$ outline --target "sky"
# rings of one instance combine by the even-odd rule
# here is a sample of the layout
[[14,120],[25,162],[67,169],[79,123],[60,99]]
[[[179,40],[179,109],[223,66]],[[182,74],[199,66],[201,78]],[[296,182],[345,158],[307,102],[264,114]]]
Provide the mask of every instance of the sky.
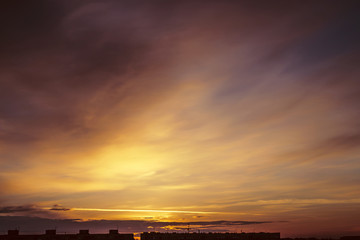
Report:
[[24,233],[41,232],[48,228],[57,227],[58,232],[76,232],[81,228],[88,228],[92,232],[104,232],[118,227],[120,232],[164,231],[182,231],[190,225],[193,231],[281,232],[282,237],[312,236],[331,237],[360,234],[360,67],[360,22],[358,1],[286,1],[176,0],[172,1],[58,0],[5,0],[0,3],[0,221],[0,235],[9,229],[18,228]]

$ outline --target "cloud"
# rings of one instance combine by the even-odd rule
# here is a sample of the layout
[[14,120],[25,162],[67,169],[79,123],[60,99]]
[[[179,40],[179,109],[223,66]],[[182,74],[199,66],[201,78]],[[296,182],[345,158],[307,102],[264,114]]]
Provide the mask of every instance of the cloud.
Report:
[[92,233],[101,232],[106,232],[110,229],[118,226],[120,232],[138,232],[149,231],[149,228],[154,228],[158,231],[162,229],[170,229],[174,231],[178,230],[180,231],[185,229],[189,225],[193,228],[199,228],[206,232],[209,229],[226,229],[228,226],[230,230],[234,226],[238,226],[259,224],[272,223],[268,221],[263,222],[239,221],[225,221],[193,222],[166,222],[168,221],[161,222],[138,220],[96,220],[80,221],[77,219],[52,219],[35,217],[17,216],[0,216],[0,231],[4,231],[8,230],[7,227],[15,225],[20,227],[23,232],[42,233],[47,229],[45,228],[56,226],[59,233],[65,232],[70,233],[76,233],[79,229],[88,228]]
[[[243,32],[250,31],[249,37],[261,35],[261,31],[254,28],[252,24],[247,24],[252,18],[246,11],[257,9],[256,5],[247,3],[237,4],[211,2],[204,8],[203,4],[175,3],[149,5],[145,1],[138,5],[125,1],[119,4],[114,1],[100,2],[95,1],[87,4],[40,1],[20,9],[16,3],[7,2],[7,14],[3,15],[4,20],[6,33],[1,45],[7,50],[3,56],[1,104],[3,127],[0,136],[4,144],[14,145],[21,144],[32,144],[52,141],[60,148],[67,148],[66,141],[74,142],[77,146],[93,144],[98,146],[111,137],[116,122],[120,125],[118,131],[122,133],[128,124],[127,119],[131,121],[138,109],[150,107],[152,102],[157,101],[152,91],[160,95],[164,92],[171,91],[172,83],[177,85],[177,71],[198,71],[188,67],[184,60],[193,58],[192,62],[203,61],[202,55],[213,45],[207,43],[201,47],[200,43],[204,43],[207,36],[219,45],[228,38],[240,41],[239,46],[248,44],[239,38]],[[282,26],[278,25],[277,14],[281,14],[285,18],[289,18],[290,12],[301,10],[288,4],[277,8],[269,5],[274,12],[257,15],[261,30],[270,24],[274,31],[283,31]],[[259,45],[271,49],[276,45],[281,45],[285,39],[279,43],[269,38],[269,45],[259,41]],[[190,11],[189,20],[185,20],[180,16],[186,11]],[[230,12],[224,15],[222,11],[213,11],[215,7]],[[193,43],[196,47],[197,55],[191,53]],[[197,31],[203,32],[205,39],[196,34]],[[238,33],[232,31],[233,27],[242,31]],[[304,6],[298,5],[304,11],[308,9]],[[245,13],[241,14],[232,15],[238,11]],[[316,15],[310,16],[319,22]],[[278,38],[285,38],[283,32]],[[305,24],[298,28],[308,28]],[[291,21],[298,22],[295,16]],[[206,21],[216,24],[204,24]],[[211,51],[216,56],[221,54]],[[260,54],[256,52],[255,59]],[[234,89],[233,83],[229,88]]]
[[48,210],[55,211],[67,211],[72,210],[70,208],[66,208],[61,206],[62,205],[56,205],[58,204],[54,205],[53,206],[53,207]]
[[54,207],[50,209],[45,209],[34,204],[31,205],[27,205],[9,206],[4,206],[0,207],[0,214],[3,216],[21,216],[38,217],[43,218],[41,217],[48,218],[57,218],[61,217],[60,215],[52,211],[67,211],[71,209],[69,209],[63,208],[58,205],[54,205]]
[[10,213],[25,212],[34,211],[38,211],[39,209],[33,205],[28,205],[24,206],[10,206],[0,207],[0,213]]
[[360,132],[359,134],[353,133],[355,134],[340,135],[332,138],[323,143],[324,148],[335,148],[342,149],[346,150],[359,147],[360,145]]
[[345,156],[357,151],[357,149],[360,145],[360,135],[355,133],[349,134],[343,134],[336,136],[330,138],[320,142],[300,151],[297,151],[283,154],[279,159],[281,159],[284,161],[288,161],[290,160],[294,162],[294,164],[299,163],[299,164],[307,162],[312,163],[319,161],[326,160],[326,157],[331,156],[333,157],[338,156]]
[[[113,29],[103,28],[91,19],[91,13],[96,14],[96,5],[82,6],[70,6],[58,2],[51,4],[41,1],[19,10],[15,3],[6,4],[9,9],[4,22],[13,22],[6,27],[8,40],[1,45],[16,50],[3,57],[1,73],[4,78],[1,82],[2,86],[0,111],[2,115],[1,141],[11,146],[21,143],[34,145],[45,140],[57,141],[50,132],[62,135],[67,139],[78,139],[80,145],[82,140],[94,135],[99,135],[98,127],[105,131],[103,124],[107,124],[108,119],[102,124],[100,119],[125,99],[135,94],[128,79],[136,80],[136,73],[145,70],[141,66],[146,59],[149,43],[132,32],[133,30],[123,25],[118,25],[119,34],[114,34]],[[119,110],[122,119],[126,118],[127,112]],[[111,2],[103,6],[105,10],[111,7]],[[32,61],[28,60],[28,56],[32,56]],[[107,106],[106,110],[100,106]],[[27,10],[32,9],[31,14]],[[5,65],[9,62],[11,66]]]

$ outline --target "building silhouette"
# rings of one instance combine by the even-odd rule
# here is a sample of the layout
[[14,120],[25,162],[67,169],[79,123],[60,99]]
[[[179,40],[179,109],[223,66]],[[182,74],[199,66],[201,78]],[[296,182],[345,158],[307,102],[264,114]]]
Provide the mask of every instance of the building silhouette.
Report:
[[360,240],[360,236],[344,236],[339,239],[341,240]]
[[119,234],[117,230],[109,230],[109,234],[90,234],[88,230],[80,230],[78,234],[57,234],[55,230],[45,230],[45,234],[31,235],[23,235],[19,234],[19,230],[8,230],[8,235],[0,235],[0,240],[134,240],[134,234]]
[[245,232],[239,233],[169,233],[148,232],[141,233],[141,240],[280,240],[280,233],[266,233],[262,232],[258,233],[243,233]]
[[[191,232],[183,233],[176,233],[178,232],[171,233],[149,232],[144,232],[140,234],[141,240],[280,240],[280,232],[270,233],[263,232],[255,233],[247,233],[243,232],[239,233],[213,233],[209,232],[189,233]],[[45,234],[24,235],[19,233],[19,230],[8,230],[8,235],[0,235],[0,240],[134,240],[134,234],[119,234],[117,230],[109,230],[109,234],[90,234],[89,230],[79,230],[79,234],[58,234],[55,229],[45,230]],[[344,236],[338,240],[360,240],[360,236]],[[281,240],[319,240],[315,238],[284,238]]]

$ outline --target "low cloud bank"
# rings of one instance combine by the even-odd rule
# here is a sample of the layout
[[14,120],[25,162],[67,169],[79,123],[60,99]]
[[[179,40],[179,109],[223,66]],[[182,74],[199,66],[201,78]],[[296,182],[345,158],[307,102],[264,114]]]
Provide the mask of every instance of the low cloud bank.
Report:
[[89,229],[91,233],[105,233],[110,229],[119,229],[119,232],[124,233],[131,233],[149,231],[182,231],[186,230],[189,224],[191,231],[201,230],[202,231],[230,231],[234,225],[235,226],[270,223],[269,221],[217,221],[181,222],[160,222],[140,220],[95,220],[83,221],[79,219],[53,219],[36,217],[20,216],[0,216],[0,233],[5,234],[7,230],[16,228],[20,229],[20,234],[40,234],[44,233],[46,229],[52,229],[56,228],[58,233],[77,233],[79,229]]

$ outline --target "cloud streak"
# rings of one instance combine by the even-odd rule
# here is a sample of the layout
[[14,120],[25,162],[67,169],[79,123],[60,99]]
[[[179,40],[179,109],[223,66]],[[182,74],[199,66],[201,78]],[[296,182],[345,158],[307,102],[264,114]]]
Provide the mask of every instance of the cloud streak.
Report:
[[41,209],[60,211],[66,211],[70,210],[75,211],[87,211],[106,212],[141,212],[145,213],[149,212],[162,213],[193,213],[208,214],[212,214],[217,212],[211,212],[191,211],[171,210],[160,210],[140,209],[111,209],[91,208],[73,208],[69,209],[60,207],[61,208],[56,207],[52,207],[54,208],[43,208]]
[[35,206],[29,205],[27,206],[9,206],[1,207],[0,209],[0,213],[10,213],[23,212],[27,212],[31,211],[38,210]]

